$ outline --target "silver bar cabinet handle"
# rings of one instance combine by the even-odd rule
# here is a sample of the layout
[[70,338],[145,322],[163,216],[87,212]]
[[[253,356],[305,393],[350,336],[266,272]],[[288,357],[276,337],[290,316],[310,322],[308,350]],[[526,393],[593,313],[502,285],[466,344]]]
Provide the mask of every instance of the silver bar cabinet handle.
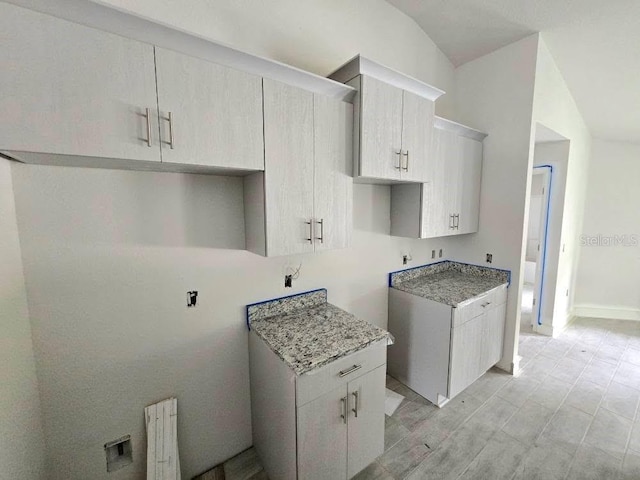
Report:
[[455,228],[458,229],[459,229],[459,222],[460,214],[456,214],[455,217]]
[[311,218],[309,221],[305,222],[305,224],[309,225],[309,237],[305,240],[312,244],[313,242],[313,222]]
[[324,224],[323,219],[321,219],[316,222],[320,225],[320,236],[315,238],[317,239],[315,240],[319,240],[320,243],[323,244],[324,236]]
[[340,417],[343,419],[343,423],[347,424],[346,409],[347,397],[344,397],[340,399],[341,403],[341,413]]
[[151,141],[152,143],[151,134],[151,129],[150,114],[150,110],[151,109],[147,108],[145,109],[146,113],[145,115],[146,121],[147,137],[146,142],[149,148],[152,146]]
[[164,118],[167,120],[169,124],[169,141],[167,142],[163,142],[169,145],[171,149],[174,149],[174,142],[173,125],[172,112],[168,112],[168,116]]
[[354,396],[354,409],[351,410],[354,412],[356,419],[358,416],[359,400],[359,396],[358,391],[356,391],[351,394]]
[[346,376],[362,368],[362,365],[353,365],[353,366],[345,370],[339,372],[339,376],[342,377]]
[[454,216],[455,215],[451,214],[449,216],[449,228],[452,229],[454,228]]
[[406,167],[403,167],[404,170],[408,172],[409,164],[409,152],[407,149],[407,151],[403,153],[403,157],[404,155],[406,159],[405,166]]
[[395,169],[400,170],[401,170],[402,166],[402,150],[399,150],[395,152],[398,156],[398,165],[394,167]]

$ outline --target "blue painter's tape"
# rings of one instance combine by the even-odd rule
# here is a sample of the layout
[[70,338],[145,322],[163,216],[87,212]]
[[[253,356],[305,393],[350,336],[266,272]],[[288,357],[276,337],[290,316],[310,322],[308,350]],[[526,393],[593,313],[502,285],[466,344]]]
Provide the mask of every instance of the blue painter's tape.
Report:
[[541,276],[540,287],[538,298],[538,313],[537,324],[542,325],[543,290],[545,277],[546,260],[547,248],[548,232],[551,204],[551,190],[553,175],[553,167],[550,165],[533,166],[533,168],[548,168],[550,174],[547,195],[547,208],[545,222],[544,242],[542,256]]
[[284,299],[297,297],[300,296],[321,291],[327,292],[326,287],[299,293],[286,296],[273,298],[271,299],[258,302],[247,305],[245,309],[246,319],[246,323],[249,330],[251,330],[251,327],[249,319],[249,308],[271,302]]
[[403,272],[440,264],[445,263],[456,263],[462,265],[475,266],[473,267],[485,268],[496,271],[503,272],[507,273],[508,279],[508,286],[510,286],[511,280],[511,271],[506,269],[501,269],[493,267],[488,267],[481,265],[473,264],[462,262],[450,260],[443,260],[435,262],[405,269],[392,272],[388,273],[388,286],[391,287],[392,285],[392,275]]

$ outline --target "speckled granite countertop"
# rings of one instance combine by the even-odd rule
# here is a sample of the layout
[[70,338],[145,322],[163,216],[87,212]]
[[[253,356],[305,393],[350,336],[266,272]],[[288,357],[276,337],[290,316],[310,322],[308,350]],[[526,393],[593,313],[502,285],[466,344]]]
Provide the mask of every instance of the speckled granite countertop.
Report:
[[247,318],[251,329],[298,375],[302,375],[342,357],[360,350],[377,341],[387,339],[389,333],[327,302],[327,293],[325,289],[247,306]]
[[447,261],[430,264],[390,274],[390,287],[454,307],[462,303],[499,286],[510,282],[510,271]]

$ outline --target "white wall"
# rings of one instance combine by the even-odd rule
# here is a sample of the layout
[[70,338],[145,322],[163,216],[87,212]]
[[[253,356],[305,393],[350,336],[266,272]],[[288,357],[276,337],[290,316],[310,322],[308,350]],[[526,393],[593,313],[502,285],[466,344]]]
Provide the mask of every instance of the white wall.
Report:
[[[414,266],[430,262],[430,249],[444,247],[446,242],[409,240],[389,237],[390,187],[358,185],[354,188],[354,236],[352,249],[268,260],[242,250],[244,241],[241,179],[205,176],[62,168],[15,164],[12,169],[37,363],[40,372],[46,435],[50,444],[48,465],[51,479],[144,479],[146,440],[142,415],[144,406],[171,395],[178,396],[180,452],[184,478],[189,478],[251,446],[247,337],[244,310],[245,304],[320,287],[328,287],[330,301],[379,326],[387,326],[387,273],[402,268],[402,253],[412,253]],[[359,52],[451,92],[453,85],[453,66],[414,22],[383,1],[243,2],[167,1],[109,2],[147,17],[324,75]],[[106,475],[103,443],[131,433],[135,465]],[[284,269],[302,263],[302,271],[292,290],[283,288]],[[188,310],[184,304],[187,290],[199,290],[199,307]],[[445,116],[452,107],[451,95],[437,106]]]
[[541,124],[569,140],[569,149],[566,167],[566,181],[561,232],[558,244],[560,249],[557,264],[557,280],[553,311],[553,332],[546,332],[556,334],[564,328],[569,320],[574,298],[579,250],[579,236],[581,232],[591,145],[591,135],[559,70],[544,41],[544,35],[541,34],[538,48],[533,115],[534,122]]
[[185,2],[174,0],[93,0],[94,2],[117,8],[144,18],[230,45],[244,51],[283,62],[323,76],[327,75],[356,55],[362,55],[449,92],[436,102],[436,113],[445,117],[453,116],[454,68],[445,55],[413,20],[383,0],[276,0],[266,1],[244,0],[192,0]]
[[507,325],[505,331],[504,355],[499,365],[506,370],[512,370],[517,346],[516,337],[520,314],[520,291],[522,270],[521,261],[525,242],[523,225],[528,221],[524,218],[525,204],[528,196],[527,183],[531,164],[530,153],[533,147],[531,122],[538,37],[534,35],[461,66],[456,71],[456,108],[459,121],[489,133],[484,142],[484,157],[480,207],[480,229],[477,234],[464,236],[452,240],[450,250],[453,257],[470,263],[485,264],[485,253],[493,253],[493,266],[511,270],[512,276],[507,308]]
[[45,447],[41,416],[40,403],[29,319],[21,253],[17,227],[10,164],[8,160],[0,159],[0,244],[0,438],[0,480],[37,480],[45,478]]
[[[579,268],[577,278],[575,314],[608,318],[640,320],[640,246],[632,240],[640,238],[640,145],[628,143],[594,140],[589,174],[583,227],[581,234],[596,238],[591,245],[585,238],[581,243]],[[609,237],[626,235],[622,244],[616,245],[602,237]]]
[[[23,247],[36,354],[40,373],[46,431],[50,442],[51,479],[143,478],[145,444],[143,406],[174,394],[179,398],[179,440],[184,477],[189,478],[251,445],[247,338],[244,307],[248,303],[320,287],[328,287],[330,301],[375,324],[387,326],[387,273],[401,268],[402,253],[411,252],[415,265],[428,263],[429,249],[443,246],[436,241],[409,240],[389,237],[390,187],[355,185],[354,238],[351,249],[302,256],[267,259],[242,251],[242,186],[238,178],[17,165],[13,168],[18,218]],[[132,434],[135,465],[107,477],[101,445],[124,434]],[[303,270],[293,289],[283,289],[284,268],[301,264]],[[198,289],[199,306],[194,310],[185,308],[186,291]]]

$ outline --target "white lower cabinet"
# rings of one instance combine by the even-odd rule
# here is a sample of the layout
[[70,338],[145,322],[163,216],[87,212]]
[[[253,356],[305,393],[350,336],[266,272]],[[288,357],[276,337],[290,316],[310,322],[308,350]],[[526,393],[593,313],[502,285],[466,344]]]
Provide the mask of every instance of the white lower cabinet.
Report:
[[484,294],[453,307],[392,288],[389,289],[389,331],[395,336],[395,344],[389,349],[388,370],[390,374],[436,405],[441,406],[464,390],[500,360],[502,354],[506,309],[507,285],[504,284]]
[[352,478],[384,452],[386,353],[386,341],[379,342],[309,373],[297,376],[252,332],[250,336],[250,363],[253,437],[254,445],[270,479],[336,480]]
[[385,365],[380,367],[298,408],[297,413],[298,443],[298,461],[299,479],[344,479],[353,477],[372,462],[384,449],[384,439]]

